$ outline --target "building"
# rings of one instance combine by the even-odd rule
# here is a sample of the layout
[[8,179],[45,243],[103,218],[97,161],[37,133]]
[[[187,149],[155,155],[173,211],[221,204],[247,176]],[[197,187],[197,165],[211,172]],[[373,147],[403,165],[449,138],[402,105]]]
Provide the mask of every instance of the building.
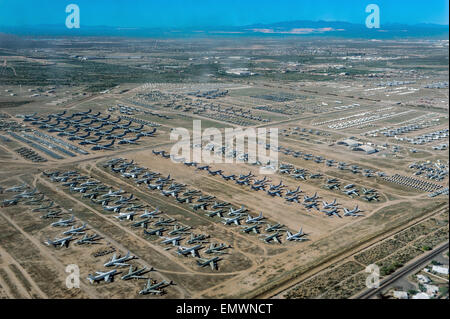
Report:
[[421,293],[418,293],[411,298],[413,299],[430,299],[430,296],[427,294],[423,292],[419,292]]
[[393,291],[393,297],[399,299],[408,299],[408,293],[404,291]]
[[449,274],[449,270],[448,267],[439,266],[433,265],[432,267],[432,271],[440,274],[447,275]]
[[430,278],[424,275],[420,274],[419,274],[416,276],[419,283],[426,284],[431,282]]
[[431,297],[433,297],[437,295],[439,291],[439,287],[434,285],[423,284],[426,289],[426,293]]
[[369,145],[365,144],[366,145],[362,145],[352,148],[352,151],[363,151],[367,153],[365,154],[372,154],[378,152],[378,150]]
[[353,148],[361,145],[363,144],[355,140],[351,139],[347,139],[337,142],[338,145],[343,145],[348,146]]

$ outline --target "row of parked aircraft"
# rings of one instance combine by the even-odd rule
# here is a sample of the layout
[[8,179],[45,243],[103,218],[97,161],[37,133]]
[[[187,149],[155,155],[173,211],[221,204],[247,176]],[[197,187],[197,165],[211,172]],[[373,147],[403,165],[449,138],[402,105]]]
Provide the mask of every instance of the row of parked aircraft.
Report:
[[[228,181],[233,179],[237,184],[250,186],[251,189],[257,191],[261,190],[273,197],[277,196],[283,198],[288,202],[292,202],[301,203],[300,193],[303,193],[299,186],[293,190],[286,189],[286,184],[285,186],[281,180],[278,184],[271,184],[267,176],[261,179],[256,179],[252,173],[236,175],[235,174],[227,175],[226,176],[222,170],[212,170],[209,165],[200,165],[195,162],[191,162],[181,161],[184,165],[197,168],[195,169],[206,171],[211,175],[215,176],[217,175]],[[320,211],[317,200],[319,197],[316,193],[311,196],[303,195],[303,205],[308,211],[313,208],[314,208]],[[359,196],[358,190],[354,188],[355,184],[349,184],[344,187],[344,193],[351,197],[355,194]],[[378,199],[378,194],[373,194],[374,190],[369,190],[363,189],[364,193],[367,194],[368,200]],[[327,216],[337,216],[342,217],[338,213],[338,208],[334,208],[332,211],[322,210]],[[355,213],[360,211],[353,209],[354,210],[345,209],[344,216],[363,216]],[[224,224],[239,223],[239,219],[236,217],[226,219]],[[193,204],[193,210],[201,208],[206,210],[207,203]],[[294,168],[289,164],[285,164],[280,167],[285,170]],[[157,151],[153,150],[153,153],[157,155],[164,155],[166,151]],[[337,187],[337,179],[327,180],[334,183],[333,185]],[[213,216],[219,213],[214,211],[210,213]],[[325,202],[322,203],[326,206]]]
[[[195,211],[201,209],[206,211],[205,215],[212,218],[219,217],[224,225],[237,225],[242,226],[244,233],[259,233],[260,225],[265,218],[261,213],[257,216],[253,216],[249,214],[247,209],[243,207],[235,209],[227,202],[219,202],[214,196],[206,195],[202,195],[200,191],[194,190],[186,190],[186,185],[173,182],[169,185],[170,179],[170,175],[165,178],[159,178],[153,184],[151,181],[156,179],[156,174],[140,168],[132,167],[127,162],[122,159],[114,159],[107,162],[104,166],[110,168],[113,172],[120,173],[123,177],[127,178],[127,173],[132,175],[137,184],[146,184],[150,190],[161,190],[161,195],[174,197],[179,203],[191,203],[191,208]],[[268,235],[262,235],[265,242],[270,242],[279,236]],[[290,241],[300,237],[303,232],[299,232],[296,236],[286,236],[286,239]],[[158,155],[165,155],[164,151],[152,151]],[[199,169],[209,170],[209,167],[195,166]],[[248,178],[253,175],[251,173],[241,176],[244,178]],[[246,225],[240,225],[243,218]],[[228,216],[224,215],[228,209]]]
[[[46,118],[38,116],[34,114],[24,116],[24,121],[28,122],[39,127],[39,129],[45,129],[49,132],[55,132],[59,136],[64,136],[70,141],[78,141],[79,145],[90,146],[92,150],[111,150],[116,140],[118,141],[118,145],[129,144],[138,144],[138,140],[142,137],[152,137],[156,132],[156,127],[148,131],[144,131],[144,124],[137,127],[131,126],[132,120],[125,124],[120,117],[115,120],[110,119],[111,115],[105,117],[101,117],[101,111],[93,115],[91,109],[85,112],[77,112],[65,117],[66,112],[50,114]],[[136,135],[132,138],[125,138],[130,133]],[[100,144],[102,140],[111,142]],[[123,132],[115,132],[120,129]]]
[[[44,175],[48,177],[53,181],[57,181],[61,182],[72,191],[76,191],[82,193],[84,198],[90,198],[91,202],[97,204],[101,205],[104,210],[116,213],[113,217],[121,221],[131,221],[130,227],[142,227],[145,235],[150,236],[158,236],[162,239],[161,244],[164,245],[170,244],[177,247],[176,253],[185,256],[192,254],[198,257],[198,249],[204,248],[201,244],[209,243],[209,235],[191,233],[191,227],[176,223],[176,219],[164,216],[162,212],[157,208],[151,211],[145,208],[133,194],[127,195],[122,189],[116,190],[109,188],[95,180],[89,180],[87,176],[82,176],[74,171],[64,172],[55,171],[50,173],[44,172]],[[223,244],[218,245],[212,244],[204,253],[210,254],[223,253],[221,251],[231,247]],[[202,267],[210,264],[212,268],[217,269],[217,264],[219,258],[214,257],[210,259],[198,259],[198,265]],[[54,226],[71,224],[72,220],[68,219],[55,222]],[[180,241],[186,239],[186,244],[198,244],[191,247],[187,247],[181,246]],[[134,162],[124,162],[122,168],[131,166]],[[160,181],[169,181],[170,177],[165,178],[161,178]],[[167,236],[162,235],[167,231]],[[59,178],[68,176],[70,178]],[[74,231],[78,230],[80,228],[75,228]]]

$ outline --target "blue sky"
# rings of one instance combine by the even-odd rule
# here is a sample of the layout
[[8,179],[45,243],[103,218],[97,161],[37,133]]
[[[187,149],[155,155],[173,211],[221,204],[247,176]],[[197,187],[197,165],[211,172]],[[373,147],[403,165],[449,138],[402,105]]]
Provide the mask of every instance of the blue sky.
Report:
[[316,20],[345,21],[355,23],[364,23],[366,17],[365,8],[369,3],[376,3],[380,8],[380,17],[381,23],[403,23],[407,24],[426,23],[449,24],[448,12],[449,8],[448,0],[291,0],[139,0],[0,0],[0,26],[14,26],[48,24],[59,24],[64,25],[66,17],[65,8],[68,4],[74,3],[80,7],[80,19],[82,25],[91,26],[148,27],[172,27],[176,28],[210,26],[237,26],[258,23],[266,23],[297,20]]

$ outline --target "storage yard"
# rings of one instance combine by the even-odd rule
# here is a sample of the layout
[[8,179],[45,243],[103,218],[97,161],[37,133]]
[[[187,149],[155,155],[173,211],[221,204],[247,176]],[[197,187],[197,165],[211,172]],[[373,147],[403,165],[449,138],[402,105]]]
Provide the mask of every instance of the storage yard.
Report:
[[[4,70],[0,86],[0,298],[352,298],[366,289],[367,265],[377,264],[384,279],[407,263],[448,240],[449,137],[448,132],[448,40],[389,40],[377,42],[362,40],[302,40],[249,38],[244,41],[225,39],[173,39],[157,42],[151,39],[100,39],[86,48],[80,39],[71,39],[71,46],[53,47],[43,39],[34,44],[42,49],[0,48],[0,57],[16,70]],[[172,153],[171,132],[180,127],[193,135],[194,120],[200,120],[202,129],[214,128],[221,134],[229,128],[278,128],[278,145],[262,142],[257,146],[278,156],[276,168],[263,161],[251,162],[248,149],[240,150],[214,139],[192,140],[188,146],[222,159],[208,164]],[[79,267],[80,288],[67,288],[68,265]],[[50,65],[60,78],[54,81],[43,78]]]

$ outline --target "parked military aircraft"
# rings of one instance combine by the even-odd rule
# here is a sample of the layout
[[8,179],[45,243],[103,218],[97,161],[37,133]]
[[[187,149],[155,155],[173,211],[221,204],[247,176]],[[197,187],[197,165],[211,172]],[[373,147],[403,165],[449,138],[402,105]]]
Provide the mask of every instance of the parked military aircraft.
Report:
[[240,226],[244,228],[243,229],[242,231],[245,233],[253,232],[257,234],[259,234],[260,233],[259,228],[260,227],[257,223],[256,225],[246,226]]
[[166,229],[163,227],[159,227],[161,228],[146,230],[144,230],[144,234],[149,235],[155,235],[162,236],[163,233]]
[[127,253],[125,256],[117,258],[115,252],[114,254],[111,259],[111,260],[105,263],[104,265],[105,267],[118,266],[128,266],[130,265],[125,263],[125,262],[130,260],[136,258],[135,256],[131,256],[129,251]]
[[281,244],[281,240],[278,238],[281,236],[279,232],[277,231],[276,233],[269,235],[262,235],[265,236],[262,240],[267,243],[270,243],[271,241],[275,241],[280,244]]
[[180,242],[183,238],[181,236],[178,236],[174,237],[161,237],[165,239],[162,242],[161,240],[161,244],[172,244],[174,246],[179,246]]
[[194,257],[200,257],[198,251],[200,249],[204,247],[202,246],[201,245],[201,244],[190,247],[185,247],[179,246],[177,250],[177,254],[185,256],[187,256],[190,254]]
[[122,276],[121,278],[122,280],[137,279],[148,279],[147,277],[141,276],[145,273],[149,272],[153,270],[153,268],[147,269],[147,267],[144,267],[140,269],[139,270],[136,266],[135,270],[131,264],[128,273]]
[[152,284],[151,280],[149,278],[147,284],[140,292],[139,290],[139,294],[143,295],[147,294],[151,294],[160,295],[164,293],[165,292],[161,289],[164,287],[168,285],[172,284],[172,282],[163,281],[161,282]]
[[71,235],[63,238],[57,239],[59,238],[57,238],[53,240],[49,239],[44,243],[48,245],[48,246],[52,245],[55,247],[59,246],[60,247],[64,247],[62,246],[68,247],[70,241],[73,240],[73,236]]
[[263,215],[261,211],[259,215],[255,217],[251,217],[251,215],[248,215],[247,219],[245,221],[246,224],[258,223],[266,217],[263,217]]
[[303,232],[301,227],[298,233],[293,234],[288,231],[287,230],[286,236],[286,240],[291,241],[304,241],[308,240],[308,239],[304,237],[308,235],[304,233]]
[[348,216],[359,217],[365,216],[364,215],[356,213],[361,212],[361,209],[360,211],[357,204],[354,209],[350,210],[344,207],[344,216]]
[[56,227],[65,227],[69,226],[75,221],[74,216],[73,214],[69,219],[63,220],[65,219],[60,219],[60,220],[51,224],[51,226]]
[[216,253],[221,254],[225,254],[225,252],[221,251],[230,248],[232,247],[229,244],[228,246],[222,243],[222,244],[216,246],[214,243],[211,243],[209,248],[205,250],[205,253],[208,254]]
[[323,207],[321,208],[325,209],[329,209],[334,207],[338,205],[337,201],[336,200],[335,198],[333,201],[334,202],[327,203],[326,201],[322,201]]
[[87,278],[90,282],[92,284],[103,280],[106,282],[111,282],[113,281],[113,277],[117,272],[117,270],[116,269],[106,272],[96,272],[95,271],[96,275],[89,274]]
[[71,229],[68,230],[62,233],[64,235],[76,235],[83,234],[85,233],[84,229],[85,230],[87,225],[85,222],[84,224],[76,228],[74,227],[76,226],[72,226]]
[[158,215],[162,213],[163,212],[159,211],[158,206],[156,209],[150,212],[148,210],[144,210],[146,211],[138,217],[142,218],[155,218],[157,214]]
[[96,241],[100,239],[100,236],[97,234],[93,234],[92,236],[88,236],[86,233],[82,238],[77,241],[76,244],[80,245],[85,244],[100,244],[100,243]]
[[242,216],[238,215],[238,216],[231,218],[222,218],[224,219],[223,223],[226,225],[229,225],[235,223],[233,224],[240,225],[240,221],[242,218]]
[[197,264],[201,267],[204,267],[210,265],[212,270],[218,270],[218,266],[217,263],[220,259],[221,261],[220,257],[217,256],[210,259],[198,258],[201,260],[197,260]]
[[317,193],[315,193],[315,194],[309,197],[310,196],[304,195],[304,201],[305,203],[310,202],[312,202],[318,199]]

